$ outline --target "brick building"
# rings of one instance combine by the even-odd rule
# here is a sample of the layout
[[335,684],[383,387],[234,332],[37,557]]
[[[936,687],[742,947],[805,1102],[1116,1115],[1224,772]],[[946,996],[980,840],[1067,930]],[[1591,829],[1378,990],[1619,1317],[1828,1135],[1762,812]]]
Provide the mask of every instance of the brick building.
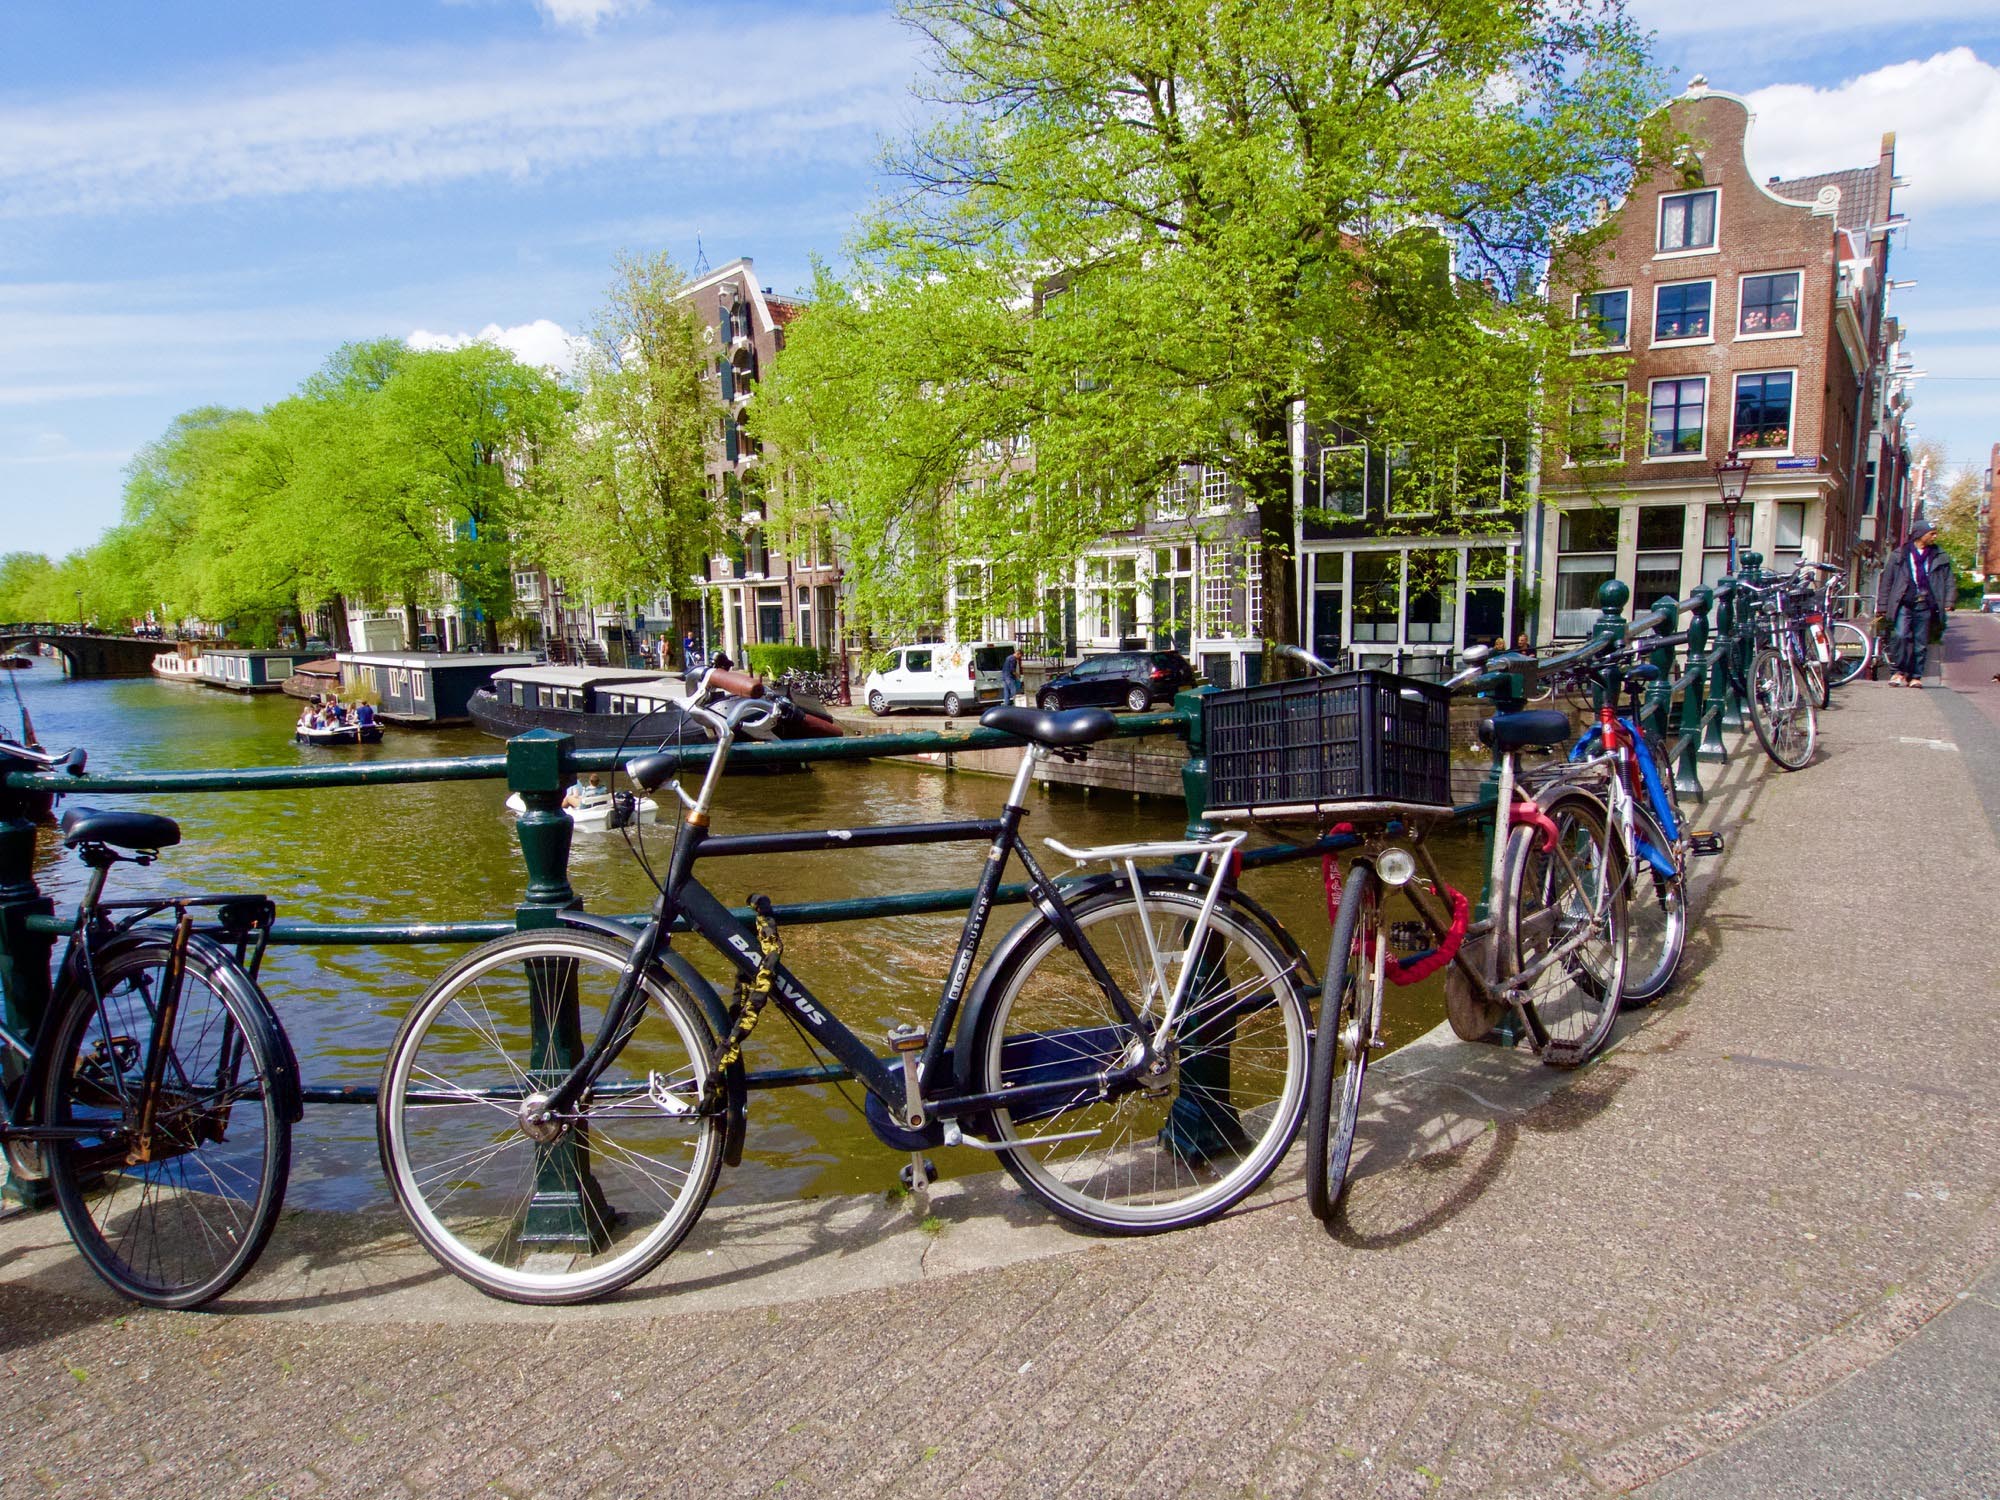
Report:
[[1847,563],[1862,575],[1870,558],[1895,543],[1908,475],[1900,418],[1907,400],[1890,358],[1897,331],[1886,310],[1894,188],[1894,137],[1885,135],[1877,161],[1862,167],[1790,180],[1757,177],[1746,154],[1752,116],[1744,101],[1697,80],[1668,106],[1671,129],[1690,143],[1674,162],[1638,184],[1614,213],[1614,232],[1596,261],[1591,285],[1553,288],[1579,317],[1578,358],[1598,361],[1605,378],[1583,387],[1565,440],[1543,454],[1539,510],[1531,515],[1528,543],[1541,561],[1540,637],[1573,637],[1587,630],[1601,582],[1622,578],[1641,604],[1715,581],[1726,570],[1725,523],[1713,468],[1733,448],[1755,465],[1738,522],[1738,547],[1758,549],[1776,569],[1810,556]]

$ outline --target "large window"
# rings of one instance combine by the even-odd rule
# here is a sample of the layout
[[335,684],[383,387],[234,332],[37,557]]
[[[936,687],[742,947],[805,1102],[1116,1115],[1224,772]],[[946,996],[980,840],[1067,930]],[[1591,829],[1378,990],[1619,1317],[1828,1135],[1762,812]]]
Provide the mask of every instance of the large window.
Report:
[[1737,375],[1732,445],[1741,450],[1788,451],[1792,448],[1793,376],[1790,371]]
[[1358,518],[1366,514],[1369,497],[1370,451],[1366,443],[1324,448],[1320,452],[1320,506],[1331,515]]
[[1556,587],[1556,635],[1570,637],[1586,634],[1600,614],[1596,590],[1615,575],[1618,510],[1594,507],[1561,514]]
[[1682,592],[1682,551],[1686,510],[1683,505],[1643,506],[1638,512],[1637,549],[1632,604],[1635,611],[1648,608],[1663,595],[1680,600]]
[[1804,520],[1806,506],[1802,503],[1779,503],[1776,508],[1772,555],[1767,565],[1773,572],[1788,572],[1802,560],[1804,549]]
[[1715,248],[1718,192],[1706,190],[1663,196],[1660,200],[1658,247],[1660,253],[1676,253]]
[[1706,389],[1706,377],[1654,381],[1651,386],[1648,447],[1648,457],[1670,457],[1680,455],[1700,455],[1704,450],[1704,413]]
[[1801,275],[1797,272],[1780,273],[1748,276],[1742,279],[1739,300],[1739,335],[1754,336],[1797,332]]
[[1410,643],[1447,644],[1452,642],[1456,620],[1456,591],[1458,556],[1455,549],[1419,548],[1408,553],[1407,614],[1406,638]]
[[1656,343],[1711,339],[1714,282],[1705,280],[1659,286],[1656,292],[1653,338]]
[[1403,554],[1399,551],[1357,551],[1353,556],[1354,595],[1352,609],[1352,637],[1354,642],[1395,642],[1398,637],[1399,600]]
[[1623,349],[1629,346],[1630,291],[1621,290],[1580,294],[1577,300],[1578,333],[1577,340],[1579,353]]

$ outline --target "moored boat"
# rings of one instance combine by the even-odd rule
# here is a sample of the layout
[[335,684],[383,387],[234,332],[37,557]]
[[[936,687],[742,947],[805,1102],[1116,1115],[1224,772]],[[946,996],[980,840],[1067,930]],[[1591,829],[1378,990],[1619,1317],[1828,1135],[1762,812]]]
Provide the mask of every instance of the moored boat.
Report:
[[[640,823],[656,822],[657,804],[651,797],[635,797],[628,816],[620,817],[615,794],[600,788],[577,787],[572,790],[581,794],[576,801],[565,804],[562,810],[577,828],[589,831],[600,831]],[[517,792],[506,798],[506,808],[517,816],[526,812],[526,804]]]
[[331,746],[380,743],[383,737],[383,728],[380,722],[366,724],[354,723],[311,726],[302,721],[295,729],[294,738],[303,743]]
[[467,704],[473,723],[486,734],[507,739],[536,727],[571,734],[578,749],[644,746],[667,740],[706,741],[711,736],[683,712],[685,689],[679,678],[668,674],[630,669],[543,665],[509,667],[494,673],[491,686],[473,693]]

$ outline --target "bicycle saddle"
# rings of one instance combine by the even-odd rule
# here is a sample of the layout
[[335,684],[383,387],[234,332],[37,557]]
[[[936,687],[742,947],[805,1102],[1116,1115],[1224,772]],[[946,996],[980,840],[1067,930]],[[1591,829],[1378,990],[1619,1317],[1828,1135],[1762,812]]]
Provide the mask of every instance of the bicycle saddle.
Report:
[[158,815],[134,812],[102,810],[73,806],[64,813],[60,823],[66,847],[73,848],[86,843],[104,844],[131,850],[157,850],[177,845],[181,837],[179,825],[172,819]]
[[997,706],[985,711],[980,718],[981,727],[995,729],[1052,748],[1084,745],[1109,737],[1115,732],[1115,720],[1107,710],[1095,707],[1050,712],[1028,707]]
[[1479,722],[1478,733],[1481,742],[1505,752],[1534,748],[1548,748],[1567,742],[1573,732],[1567,714],[1556,710],[1528,710],[1512,713],[1495,715]]
[[1643,684],[1657,681],[1661,675],[1659,667],[1652,663],[1638,663],[1625,668],[1624,676],[1628,684]]

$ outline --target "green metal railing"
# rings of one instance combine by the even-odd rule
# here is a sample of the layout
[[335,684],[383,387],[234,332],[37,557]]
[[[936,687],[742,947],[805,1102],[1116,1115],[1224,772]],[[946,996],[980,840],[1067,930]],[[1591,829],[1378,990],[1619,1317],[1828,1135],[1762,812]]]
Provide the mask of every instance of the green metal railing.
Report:
[[[525,875],[522,901],[510,916],[447,922],[277,921],[270,941],[289,946],[469,945],[556,921],[558,912],[583,906],[568,881],[572,824],[561,808],[562,795],[581,773],[615,769],[619,752],[576,749],[569,736],[533,730],[509,742],[504,753],[447,759],[378,761],[362,764],[84,775],[11,773],[0,779],[0,980],[11,1026],[32,1035],[49,1000],[50,964],[56,942],[74,929],[74,912],[58,912],[34,879],[36,803],[47,793],[112,795],[282,791],[505,779],[527,806],[516,822]],[[1671,744],[1682,792],[1701,797],[1700,763],[1721,758],[1719,727],[1728,723],[1722,655],[1742,647],[1746,624],[1735,620],[1732,580],[1713,591],[1696,589],[1687,603],[1690,636],[1681,673],[1668,682],[1673,652],[1659,652],[1663,676],[1646,707],[1663,731],[1679,701],[1679,737]],[[834,762],[882,757],[1018,748],[1020,740],[997,731],[976,728],[736,745],[731,760],[745,764]],[[1118,717],[1115,738],[1176,736],[1187,744],[1182,779],[1190,832],[1204,831],[1209,784],[1198,693],[1182,693],[1171,711]],[[776,909],[783,923],[814,924],[966,910],[975,894],[970,887],[790,904]],[[1247,852],[1246,866],[1265,867],[1348,846],[1353,840],[1335,836],[1304,844],[1279,844]],[[1601,616],[1592,634],[1622,642],[1629,591],[1614,581],[1600,591]],[[1519,663],[1495,706],[1514,707],[1533,689],[1534,664]],[[363,1102],[372,1089],[307,1089],[311,1102]],[[703,743],[666,751],[684,768],[705,766],[713,747]],[[1477,799],[1457,809],[1467,819],[1490,811],[1494,785],[1490,777]],[[1030,899],[1027,885],[1001,886],[997,902],[1016,906]],[[764,1086],[810,1079],[791,1069],[752,1080]],[[1712,605],[1721,617],[1714,633],[1707,622]],[[639,925],[644,913],[615,918]]]

